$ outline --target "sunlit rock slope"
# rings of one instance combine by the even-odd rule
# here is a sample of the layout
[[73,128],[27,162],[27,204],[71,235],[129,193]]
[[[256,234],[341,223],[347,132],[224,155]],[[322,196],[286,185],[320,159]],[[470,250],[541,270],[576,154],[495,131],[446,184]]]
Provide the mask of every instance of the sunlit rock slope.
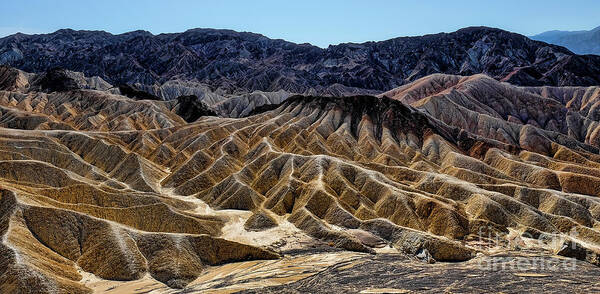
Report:
[[[184,288],[214,266],[242,260],[275,259],[312,244],[346,251],[377,253],[384,249],[409,255],[424,256],[431,261],[465,261],[487,251],[471,243],[482,231],[507,240],[523,233],[561,242],[539,243],[537,249],[598,264],[600,237],[600,163],[596,88],[520,88],[480,75],[468,77],[432,75],[378,97],[364,96],[343,97],[293,96],[276,106],[243,118],[224,118],[201,112],[189,119],[187,100],[162,101],[136,100],[96,89],[65,89],[49,92],[22,89],[28,80],[23,72],[7,69],[0,74],[0,236],[0,293],[29,288],[43,292],[88,293],[92,290],[83,278],[91,274],[97,279],[115,281],[154,279],[171,288]],[[567,251],[565,244],[578,244]]]

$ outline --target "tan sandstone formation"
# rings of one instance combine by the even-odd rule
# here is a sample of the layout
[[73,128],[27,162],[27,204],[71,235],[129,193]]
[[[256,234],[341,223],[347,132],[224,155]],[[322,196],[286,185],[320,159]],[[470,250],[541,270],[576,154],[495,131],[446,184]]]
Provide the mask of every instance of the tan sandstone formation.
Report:
[[4,90],[0,91],[0,266],[0,293],[30,288],[41,292],[88,293],[92,290],[81,281],[89,273],[100,279],[120,281],[153,278],[173,288],[183,288],[213,266],[241,260],[275,259],[286,253],[277,248],[302,248],[301,239],[345,250],[376,254],[383,246],[410,255],[430,257],[436,261],[465,261],[484,251],[469,242],[483,231],[506,237],[524,233],[558,238],[574,249],[549,244],[541,249],[595,263],[600,239],[600,159],[598,152],[598,122],[594,112],[598,93],[591,89],[518,88],[481,76],[466,77],[434,75],[385,94],[391,98],[364,96],[339,98],[293,96],[272,110],[241,118],[202,117],[188,124],[163,101],[135,100],[102,91],[86,89],[53,92],[17,91],[19,80],[1,73]]

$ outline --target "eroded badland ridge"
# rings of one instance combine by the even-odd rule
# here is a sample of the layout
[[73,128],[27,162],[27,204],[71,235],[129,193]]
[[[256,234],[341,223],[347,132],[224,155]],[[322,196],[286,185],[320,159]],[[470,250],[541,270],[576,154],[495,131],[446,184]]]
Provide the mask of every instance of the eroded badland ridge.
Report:
[[[148,292],[207,291],[330,292],[390,291],[515,292],[537,285],[550,292],[599,290],[594,278],[600,270],[600,95],[593,57],[576,56],[563,48],[536,42],[497,29],[470,28],[451,34],[421,37],[432,41],[431,51],[461,34],[474,35],[475,48],[486,48],[495,38],[509,34],[508,44],[492,46],[482,57],[451,60],[458,75],[440,73],[440,59],[411,75],[389,75],[389,68],[408,62],[389,59],[386,75],[359,70],[362,51],[411,44],[421,39],[397,39],[376,43],[338,45],[325,50],[247,34],[208,30],[155,36],[140,32],[115,36],[92,32],[61,31],[52,35],[14,36],[2,39],[1,45],[13,41],[12,62],[31,72],[2,65],[0,71],[0,292],[89,293],[96,291]],[[231,96],[177,92],[167,99],[157,90],[165,84],[146,85],[136,70],[124,71],[100,62],[97,72],[89,68],[42,69],[27,57],[27,44],[43,44],[61,50],[85,45],[107,56],[128,42],[166,43],[155,48],[157,54],[189,48],[169,45],[176,39],[193,36],[214,47],[193,47],[201,52],[234,47],[222,34],[244,39],[244,49],[267,58],[279,58],[268,49],[248,50],[256,38],[265,46],[275,43],[301,57],[299,46],[318,56],[346,48],[340,60],[354,63],[353,67],[330,66],[332,76],[353,78],[326,82],[324,71],[311,72],[331,59],[313,58],[314,66],[291,64],[295,75],[321,80],[303,79],[298,89],[274,84],[269,78],[255,84],[252,66],[233,57],[234,67],[246,69],[214,80],[202,77],[197,69],[211,69],[199,63],[184,71],[205,86],[223,87],[226,83],[247,93]],[[180,75],[166,69],[149,73],[152,83]],[[65,63],[75,62],[77,54],[39,59]],[[468,68],[491,60],[505,69]],[[509,47],[513,58],[507,61],[495,54]],[[319,93],[320,87],[337,88],[340,92]],[[529,260],[528,266],[512,269],[511,264]],[[527,66],[518,62],[521,52],[524,60],[536,60]],[[536,260],[547,266],[541,268],[529,261]],[[585,66],[570,66],[570,62],[582,62]],[[257,86],[239,86],[242,80]],[[190,80],[182,79],[170,83],[183,84]],[[65,34],[75,39],[64,43]],[[352,51],[357,59],[346,59]]]

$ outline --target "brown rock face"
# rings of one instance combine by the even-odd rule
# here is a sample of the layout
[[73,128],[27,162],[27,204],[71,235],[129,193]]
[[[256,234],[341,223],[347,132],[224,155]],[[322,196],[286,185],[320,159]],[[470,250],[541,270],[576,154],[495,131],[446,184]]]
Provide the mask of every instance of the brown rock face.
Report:
[[7,66],[0,66],[0,89],[11,91],[22,89],[28,87],[29,83],[28,79],[24,72]]
[[577,149],[597,153],[600,147],[597,108],[600,103],[600,87],[518,87],[497,81],[484,75],[466,77],[438,74],[421,79],[411,84],[380,94],[383,96],[395,99],[418,108],[448,125],[458,127],[474,134],[543,154],[553,153],[552,143],[559,144],[571,149]]
[[476,256],[472,241],[481,232],[498,234],[503,241],[493,245],[509,247],[505,243],[527,233],[546,238],[555,237],[578,246],[570,251],[545,244],[535,248],[596,263],[600,237],[600,180],[600,161],[596,109],[597,91],[593,88],[518,88],[481,76],[463,77],[434,75],[386,94],[393,98],[362,96],[339,98],[311,96],[293,96],[275,108],[242,119],[202,116],[190,124],[177,115],[179,109],[168,102],[140,100],[93,90],[78,90],[49,93],[0,90],[0,292],[38,288],[42,292],[89,293],[89,275],[96,279],[118,281],[153,279],[175,289],[193,285],[202,274],[226,263],[248,260],[275,259],[282,255],[267,248],[306,249],[305,243],[329,250],[375,253],[384,248],[430,261],[466,261]]
[[271,228],[276,227],[278,224],[276,220],[271,216],[263,211],[255,213],[244,223],[244,229],[251,231],[262,231]]

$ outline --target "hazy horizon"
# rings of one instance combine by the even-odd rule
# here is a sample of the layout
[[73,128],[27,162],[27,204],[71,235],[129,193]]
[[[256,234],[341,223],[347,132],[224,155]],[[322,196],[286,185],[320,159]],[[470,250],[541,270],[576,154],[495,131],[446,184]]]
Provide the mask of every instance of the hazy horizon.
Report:
[[470,0],[451,3],[444,1],[429,1],[425,4],[408,1],[372,1],[368,3],[361,1],[305,1],[301,3],[292,3],[273,1],[246,2],[242,1],[227,1],[213,2],[180,0],[163,3],[156,1],[114,1],[92,2],[82,5],[73,0],[65,0],[53,2],[34,0],[26,3],[8,2],[4,5],[6,15],[0,18],[0,38],[19,32],[30,34],[35,33],[50,33],[60,29],[70,28],[76,30],[101,30],[116,34],[143,29],[154,34],[180,32],[194,28],[213,28],[258,33],[274,39],[282,39],[297,43],[308,43],[321,47],[338,43],[376,41],[405,36],[415,36],[455,31],[461,28],[472,26],[483,26],[499,28],[529,36],[552,30],[575,31],[593,29],[600,24],[595,22],[595,12],[600,11],[600,1],[575,0],[565,9],[563,1],[509,1],[486,3]]

